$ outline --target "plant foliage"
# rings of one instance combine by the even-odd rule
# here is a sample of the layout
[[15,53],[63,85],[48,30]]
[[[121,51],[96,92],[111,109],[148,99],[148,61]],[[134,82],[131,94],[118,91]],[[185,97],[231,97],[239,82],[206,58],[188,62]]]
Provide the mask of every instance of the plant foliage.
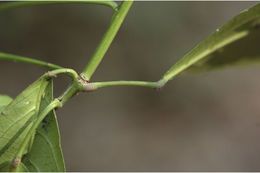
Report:
[[[129,81],[88,82],[90,78],[95,71],[109,47],[132,4],[132,1],[124,1],[118,8],[117,3],[110,1],[69,1],[65,2],[51,1],[47,2],[40,1],[20,2],[4,3],[0,4],[0,11],[17,7],[33,5],[59,3],[92,3],[109,6],[115,11],[108,29],[90,61],[80,76],[72,69],[66,69],[53,64],[16,55],[4,53],[0,53],[0,60],[11,60],[19,62],[26,63],[57,69],[47,73],[41,77],[22,92],[14,99],[4,95],[0,95],[0,171],[45,172],[64,172],[65,168],[63,156],[61,148],[59,131],[55,108],[60,107],[79,91],[93,91],[99,88],[110,86],[127,85],[143,86],[153,88],[160,88],[171,79],[182,72],[188,73],[215,69],[229,65],[244,65],[252,63],[259,62],[260,54],[259,44],[260,36],[260,4],[242,12],[215,31],[207,38],[190,51],[180,60],[170,68],[170,70],[163,75],[162,79],[157,82]],[[61,73],[63,73],[73,78],[72,83],[62,95],[57,99],[53,99],[53,77]]]
[[163,80],[167,81],[182,72],[187,72],[192,73],[198,71],[203,71],[215,69],[223,67],[230,65],[246,65],[252,63],[259,62],[260,54],[260,49],[258,48],[260,35],[260,4],[258,4],[253,7],[245,10],[240,13],[214,32],[207,38],[199,44],[189,52],[179,61],[171,67],[169,71],[163,76]]

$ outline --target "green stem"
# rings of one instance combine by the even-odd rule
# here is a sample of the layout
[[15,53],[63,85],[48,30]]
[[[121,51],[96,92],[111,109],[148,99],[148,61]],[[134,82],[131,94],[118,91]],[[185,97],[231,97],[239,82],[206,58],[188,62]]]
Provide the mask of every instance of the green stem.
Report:
[[61,104],[62,105],[66,103],[71,97],[77,93],[77,92],[82,90],[82,86],[80,80],[81,79],[77,73],[77,72],[72,69],[62,68],[64,69],[59,69],[47,72],[45,75],[45,77],[56,77],[56,75],[61,74],[66,74],[72,78],[73,80],[72,84],[68,87],[64,93],[58,98],[60,100]]
[[56,77],[56,75],[61,74],[66,74],[71,77],[72,77],[74,81],[77,81],[79,77],[77,73],[77,72],[72,69],[64,68],[61,69],[53,70],[46,73],[45,76],[48,77]]
[[58,99],[60,100],[62,105],[63,105],[72,97],[79,91],[82,90],[81,85],[77,82],[73,82],[67,89]]
[[58,99],[60,100],[61,104],[62,105],[63,105],[73,96],[79,91],[82,90],[81,83],[79,81],[80,77],[78,76],[77,72],[72,69],[58,69],[49,72],[45,74],[47,78],[48,77],[54,77],[58,74],[66,74],[74,79],[72,83],[66,90]]
[[27,146],[28,142],[30,141],[31,137],[34,133],[36,129],[39,125],[49,112],[56,108],[61,106],[60,100],[56,99],[52,101],[40,114],[38,119],[37,120],[32,126],[25,137],[25,138],[18,151],[15,158],[13,159],[19,158],[17,159],[21,159],[24,151]]
[[42,61],[29,58],[21,56],[11,54],[3,53],[0,52],[0,60],[4,60],[18,62],[29,64],[32,64],[40,66],[47,67],[53,69],[58,69],[63,68],[63,67],[50,63]]
[[116,11],[118,4],[113,1],[96,1],[80,0],[77,0],[73,1],[32,1],[14,2],[2,3],[0,6],[0,11],[1,11],[13,8],[20,7],[35,5],[48,4],[84,4],[86,3],[91,4],[104,5],[110,7],[114,10]]
[[87,80],[89,80],[92,75],[98,66],[107,50],[116,34],[120,27],[125,17],[133,2],[131,1],[124,1],[120,6],[119,10],[114,13],[111,23],[100,44],[99,45],[90,61],[90,62],[82,73],[82,75],[81,76],[85,79],[81,79],[77,78],[79,80],[73,82],[69,87],[59,98],[59,101],[60,99],[62,105],[64,104],[73,96],[78,92],[84,90],[84,88],[83,87],[88,85]]
[[98,46],[89,62],[85,68],[82,73],[82,75],[86,80],[90,80],[91,77],[100,63],[108,49],[112,42],[128,12],[133,2],[134,1],[123,1],[119,8],[119,10],[115,12],[112,18],[110,25],[108,29],[104,35],[99,45]]
[[153,82],[139,81],[109,81],[107,82],[98,82],[88,83],[93,85],[95,89],[104,88],[102,87],[118,86],[137,86],[153,88],[158,88],[158,84],[157,82]]
[[[86,69],[82,74],[86,79],[90,79],[91,76],[99,64],[111,43],[122,23],[125,17],[133,2],[131,1],[124,1],[120,6],[119,10],[114,13],[111,24],[103,38],[95,53]],[[73,82],[68,88],[59,98],[61,105],[65,104],[70,98],[78,92],[83,90],[83,84],[87,83],[85,79],[80,79],[78,75],[74,70],[70,69],[56,69],[58,70],[54,70],[47,73],[46,76],[51,77],[61,73],[68,73],[74,80]]]
[[77,73],[72,69],[68,69],[64,68],[65,69],[59,69],[48,72],[43,76],[48,77],[53,77],[56,75],[65,73],[72,77],[74,81],[73,80],[73,84],[69,87],[67,92],[65,92],[63,101],[58,100],[60,99],[55,99],[41,112],[40,113],[38,118],[34,124],[32,126],[26,135],[18,151],[15,156],[14,160],[19,159],[17,160],[21,160],[23,154],[25,149],[28,145],[30,141],[31,137],[34,133],[36,129],[49,112],[56,108],[61,107],[62,107],[62,105],[78,91],[79,91],[80,86],[78,82],[79,77]]

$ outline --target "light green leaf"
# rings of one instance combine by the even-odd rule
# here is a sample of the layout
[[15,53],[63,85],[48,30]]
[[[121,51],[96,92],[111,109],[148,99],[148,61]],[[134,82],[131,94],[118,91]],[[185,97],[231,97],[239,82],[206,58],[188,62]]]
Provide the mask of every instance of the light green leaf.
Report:
[[0,117],[0,165],[6,162],[10,162],[14,159],[15,155],[19,149],[21,144],[23,141],[25,136],[31,127],[33,123],[37,118],[38,112],[39,112],[40,102],[44,93],[45,89],[49,82],[45,75],[32,84],[20,94],[9,104],[2,111]]
[[[30,172],[65,172],[65,167],[62,152],[61,150],[60,137],[57,120],[54,109],[53,111],[49,113],[39,126],[36,131],[36,132],[32,146],[29,152],[23,157],[22,162],[26,165]],[[41,103],[40,110],[42,110],[49,105],[53,98],[53,86],[52,82],[46,87],[45,95]]]
[[6,106],[12,101],[12,98],[6,95],[0,95],[0,114],[1,112],[4,108]]
[[9,104],[12,100],[12,98],[6,95],[0,95],[0,106],[5,106]]
[[207,38],[199,44],[189,52],[180,60],[174,65],[170,69],[167,73],[165,73],[161,81],[162,85],[175,76],[182,72],[186,72],[203,71],[227,66],[228,65],[242,65],[259,62],[260,58],[260,51],[259,47],[260,41],[260,32],[259,28],[260,24],[260,4],[258,4],[253,7],[243,11],[225,24],[214,32]]

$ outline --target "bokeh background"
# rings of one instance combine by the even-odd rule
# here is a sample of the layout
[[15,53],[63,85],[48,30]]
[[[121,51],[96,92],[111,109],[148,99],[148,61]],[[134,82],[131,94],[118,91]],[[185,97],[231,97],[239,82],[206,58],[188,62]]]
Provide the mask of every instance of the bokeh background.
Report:
[[[260,171],[260,99],[259,94],[260,82],[259,77],[260,69],[258,65],[247,68],[232,68],[193,75],[185,75],[178,77],[170,82],[160,91],[145,88],[131,87],[123,87],[105,88],[93,93],[81,94],[75,97],[57,112],[61,131],[62,144],[66,165],[68,171]],[[100,66],[93,77],[93,81],[124,80],[158,80],[165,71],[193,47],[234,15],[257,2],[135,2],[118,34]],[[108,26],[112,12],[109,7],[85,4],[65,4],[61,5],[45,5],[15,9],[0,13],[0,51],[26,56],[55,63],[67,67],[75,68],[79,73],[83,68],[90,58]],[[48,69],[10,62],[0,62],[0,93],[14,97]],[[61,94],[70,81],[67,77],[61,76],[55,80],[55,96]]]

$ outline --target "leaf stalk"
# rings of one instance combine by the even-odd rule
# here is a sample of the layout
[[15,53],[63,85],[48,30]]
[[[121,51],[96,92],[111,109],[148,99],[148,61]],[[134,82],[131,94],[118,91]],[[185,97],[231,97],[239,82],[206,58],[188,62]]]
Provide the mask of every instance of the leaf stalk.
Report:
[[89,84],[91,84],[97,89],[105,87],[118,86],[138,86],[152,88],[158,88],[158,83],[156,82],[139,81],[108,81],[106,82],[94,82]]

